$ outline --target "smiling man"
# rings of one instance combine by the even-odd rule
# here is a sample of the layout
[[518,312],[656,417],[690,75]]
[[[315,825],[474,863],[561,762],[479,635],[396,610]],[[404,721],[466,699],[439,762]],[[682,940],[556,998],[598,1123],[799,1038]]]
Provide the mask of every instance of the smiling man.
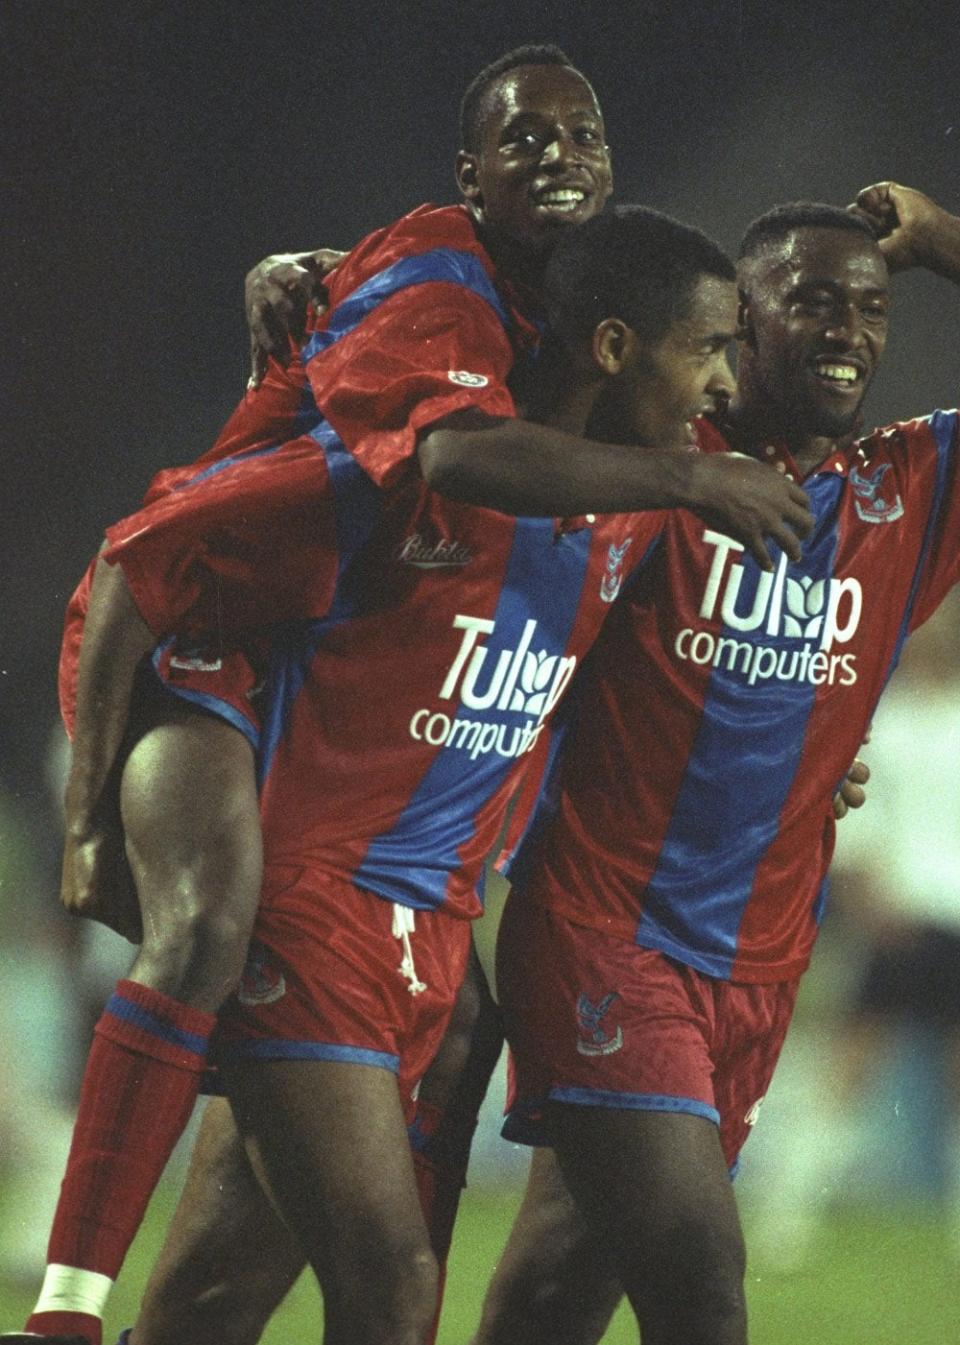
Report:
[[544,1238],[552,1199],[569,1264],[588,1267],[601,1317],[615,1299],[614,1276],[629,1295],[646,1345],[745,1345],[744,1246],[729,1174],[758,1116],[821,921],[833,842],[832,795],[866,731],[905,639],[935,608],[960,575],[959,413],[945,411],[853,439],[864,395],[883,351],[888,325],[888,270],[920,265],[960,284],[960,222],[918,192],[888,182],[860,193],[860,214],[805,204],[782,207],[756,221],[744,236],[739,267],[742,331],[737,390],[726,415],[700,431],[704,449],[738,448],[805,484],[817,522],[798,563],[780,556],[773,573],[763,573],[732,540],[682,514],[674,517],[600,638],[557,771],[513,869],[514,888],[499,932],[498,981],[517,1073],[507,1136],[552,1147],[583,1220],[582,1242],[569,1239],[574,1216],[547,1159],[537,1162],[535,1190],[498,1276],[478,1343],[509,1339],[502,1326],[532,1280],[545,1293],[532,1231]]

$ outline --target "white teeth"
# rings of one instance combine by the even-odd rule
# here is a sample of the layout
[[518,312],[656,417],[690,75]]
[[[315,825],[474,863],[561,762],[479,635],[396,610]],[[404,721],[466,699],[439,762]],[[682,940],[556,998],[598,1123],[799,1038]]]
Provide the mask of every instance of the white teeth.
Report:
[[585,198],[585,193],[575,189],[558,189],[542,193],[538,198],[538,203],[563,208],[573,208],[582,202]]
[[855,366],[837,362],[818,362],[817,367],[817,373],[837,382],[852,383],[859,378],[859,371]]

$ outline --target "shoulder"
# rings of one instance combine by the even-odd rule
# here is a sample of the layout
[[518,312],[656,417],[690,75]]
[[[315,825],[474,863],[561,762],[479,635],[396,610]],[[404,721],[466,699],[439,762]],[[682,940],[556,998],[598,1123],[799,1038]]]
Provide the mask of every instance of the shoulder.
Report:
[[869,461],[908,458],[912,455],[948,451],[956,445],[960,420],[960,412],[954,409],[933,411],[927,415],[893,423],[877,428],[857,441],[855,448],[858,456]]
[[359,287],[387,270],[405,262],[417,262],[436,271],[438,279],[455,276],[457,265],[475,270],[491,278],[494,274],[493,265],[478,239],[470,216],[464,207],[423,205],[391,224],[370,234],[359,243],[332,275],[328,286],[332,307],[336,305]]

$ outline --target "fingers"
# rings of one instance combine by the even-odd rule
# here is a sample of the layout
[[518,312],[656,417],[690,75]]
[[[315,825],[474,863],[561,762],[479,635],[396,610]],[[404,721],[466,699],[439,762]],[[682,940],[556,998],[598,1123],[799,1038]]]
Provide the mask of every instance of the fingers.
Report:
[[744,538],[747,548],[753,556],[761,570],[770,571],[774,569],[773,561],[762,534],[755,533]]

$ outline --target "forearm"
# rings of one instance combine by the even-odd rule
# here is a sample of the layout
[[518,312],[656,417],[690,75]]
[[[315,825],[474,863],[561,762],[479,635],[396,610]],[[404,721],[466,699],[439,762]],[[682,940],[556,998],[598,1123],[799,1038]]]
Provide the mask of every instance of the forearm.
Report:
[[105,786],[116,763],[128,721],[137,667],[145,653],[155,645],[155,638],[140,617],[121,568],[100,560],[96,569],[82,641],[78,667],[75,735],[66,802],[68,831],[82,831],[90,822],[104,793]]
[[504,419],[474,430],[438,427],[423,436],[418,448],[421,470],[429,486],[449,498],[521,516],[563,516],[677,507],[692,504],[695,493],[696,455],[676,450],[649,450],[581,439],[558,430],[519,420]]
[[927,265],[931,270],[956,284],[960,284],[960,218],[943,211],[938,219],[935,234],[930,244]]

